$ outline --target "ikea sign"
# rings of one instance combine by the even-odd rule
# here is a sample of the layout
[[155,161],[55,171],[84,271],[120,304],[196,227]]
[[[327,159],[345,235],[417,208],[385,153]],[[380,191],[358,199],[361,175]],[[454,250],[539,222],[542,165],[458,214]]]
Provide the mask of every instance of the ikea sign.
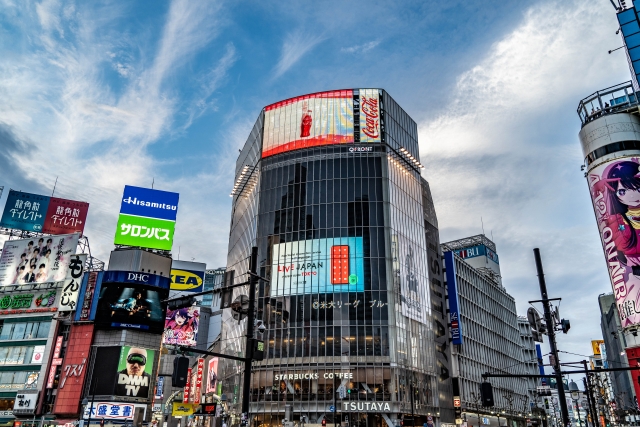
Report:
[[199,292],[203,291],[204,273],[203,271],[195,271],[179,269],[171,269],[171,290],[180,291]]

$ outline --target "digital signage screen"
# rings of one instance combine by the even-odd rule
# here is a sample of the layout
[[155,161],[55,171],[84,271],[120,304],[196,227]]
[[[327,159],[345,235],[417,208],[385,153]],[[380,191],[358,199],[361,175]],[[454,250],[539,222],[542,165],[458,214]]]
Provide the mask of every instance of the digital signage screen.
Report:
[[363,237],[343,237],[341,238],[315,239],[276,244],[273,247],[271,293],[271,297],[294,295],[321,293],[359,292],[364,291],[364,274]]
[[340,90],[306,95],[285,100],[265,107],[265,119],[262,158],[292,150],[324,145],[354,142],[354,115],[353,90]]
[[116,376],[114,396],[141,398],[145,399],[149,397],[149,393],[151,384],[151,375],[153,375],[153,368],[156,351],[139,347],[127,346],[123,346],[121,350]]
[[162,301],[168,298],[169,290],[151,287],[146,287],[135,284],[102,282],[98,298],[95,319],[96,325],[103,327],[124,328],[138,329],[156,333],[162,333],[165,323],[165,314]]

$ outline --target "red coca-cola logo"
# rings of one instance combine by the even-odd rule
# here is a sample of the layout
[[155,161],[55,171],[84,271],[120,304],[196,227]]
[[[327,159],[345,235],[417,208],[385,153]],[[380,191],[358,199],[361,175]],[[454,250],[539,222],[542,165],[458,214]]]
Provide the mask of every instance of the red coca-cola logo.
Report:
[[374,98],[368,98],[363,96],[361,99],[361,111],[365,118],[365,125],[361,131],[371,138],[379,138],[379,115],[378,100]]

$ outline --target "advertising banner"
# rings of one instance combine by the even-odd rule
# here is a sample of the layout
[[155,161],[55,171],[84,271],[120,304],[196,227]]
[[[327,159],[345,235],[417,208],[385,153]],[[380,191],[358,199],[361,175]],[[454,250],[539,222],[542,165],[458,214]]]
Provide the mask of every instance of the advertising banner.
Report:
[[381,142],[381,129],[380,125],[381,117],[381,113],[378,89],[360,89],[360,143],[377,143]]
[[171,221],[121,214],[118,220],[114,244],[165,250],[170,250],[172,247],[175,225],[175,221]]
[[89,205],[88,203],[10,190],[0,223],[0,227],[12,228],[26,231],[39,232],[50,234],[69,234],[79,232],[83,232]]
[[163,344],[186,346],[195,346],[197,341],[198,329],[200,314],[200,307],[196,306],[192,306],[174,310],[167,310],[163,338]]
[[31,364],[42,364],[45,350],[45,346],[43,345],[36,345],[38,346],[34,346],[33,354],[32,355]]
[[207,382],[206,393],[216,393],[217,378],[218,362],[218,357],[214,357],[208,360],[208,365]]
[[354,127],[353,94],[352,89],[311,94],[293,98],[270,105],[265,108],[265,116],[262,158],[296,149],[333,144],[350,143],[354,142]]
[[179,198],[179,194],[177,193],[131,186],[127,185],[124,189],[120,212],[122,214],[173,221],[176,221]]
[[191,394],[192,374],[192,369],[188,368],[187,374],[187,378],[186,383],[183,390],[183,401],[184,403],[188,403],[191,399],[192,400]]
[[420,283],[420,278],[418,274],[418,265],[426,265],[426,261],[421,253],[414,251],[414,246],[407,238],[393,234],[391,238],[392,263],[394,282],[394,286],[400,289],[400,297],[402,314],[412,319],[425,323],[426,321],[426,307],[424,301],[426,286]]
[[164,376],[160,376],[157,378],[156,387],[156,391],[154,397],[155,400],[162,400],[164,395],[163,393],[164,389]]
[[609,274],[622,326],[626,328],[640,323],[640,307],[637,302],[640,297],[640,164],[637,157],[620,159],[606,163],[595,168],[588,173],[588,182],[605,257],[609,268]]
[[154,363],[155,351],[137,347],[125,346],[121,349],[114,395],[119,396],[145,398],[149,398],[149,389],[151,381],[152,368]]
[[148,287],[143,287],[137,284],[115,283],[109,283],[103,278],[98,297],[95,318],[96,324],[102,327],[132,328],[154,332],[162,332],[164,328],[165,314],[161,301],[168,297],[168,289],[163,289]]
[[192,415],[195,411],[195,407],[196,405],[188,403],[179,403],[175,402],[173,403],[172,412],[172,416],[187,416]]
[[194,292],[202,292],[205,277],[206,263],[201,263],[175,260],[172,262],[171,275],[171,291]]
[[604,340],[592,340],[591,343],[592,347],[593,355],[601,355],[600,345],[603,344],[604,344]]
[[205,360],[202,358],[197,358],[197,369],[195,385],[193,392],[194,400],[194,404],[199,404],[201,399],[202,389],[204,370],[204,364]]
[[95,402],[95,403],[87,405],[83,415],[83,419],[89,419],[89,408],[91,405],[91,414],[90,416],[93,420],[98,419],[104,419],[133,420],[136,408],[141,408],[144,412],[146,409],[146,405],[125,403],[107,402]]
[[0,315],[6,315],[30,313],[39,313],[56,312],[60,293],[60,289],[54,289],[12,293],[0,295]]
[[60,311],[75,311],[79,294],[83,274],[87,258],[87,254],[78,254],[70,256],[70,260],[67,277],[63,283],[62,292],[58,309]]
[[363,237],[342,237],[338,238],[303,240],[273,245],[271,297],[317,293],[358,292],[364,291]]
[[450,251],[444,253],[447,285],[447,294],[449,306],[448,315],[449,313],[449,329],[452,339],[451,343],[458,345],[463,344],[462,328],[460,312],[460,308],[457,284],[454,253]]
[[6,241],[0,258],[0,286],[15,284],[39,283],[63,281],[68,276],[68,268],[72,257],[75,253],[78,243],[79,233],[66,235],[48,236],[18,240],[12,240]]

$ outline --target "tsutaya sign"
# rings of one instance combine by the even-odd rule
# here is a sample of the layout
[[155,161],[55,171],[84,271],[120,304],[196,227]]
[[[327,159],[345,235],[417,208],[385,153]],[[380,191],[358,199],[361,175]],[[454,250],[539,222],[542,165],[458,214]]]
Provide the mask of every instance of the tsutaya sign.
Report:
[[350,402],[343,402],[343,411],[370,411],[374,412],[377,411],[392,412],[391,407],[389,402],[357,402],[354,401]]
[[[279,374],[274,376],[274,381],[278,381],[295,380],[303,379],[310,380],[319,378],[319,373],[315,372],[309,372],[305,373],[285,374]],[[325,379],[353,379],[353,372],[326,372],[321,376]]]

